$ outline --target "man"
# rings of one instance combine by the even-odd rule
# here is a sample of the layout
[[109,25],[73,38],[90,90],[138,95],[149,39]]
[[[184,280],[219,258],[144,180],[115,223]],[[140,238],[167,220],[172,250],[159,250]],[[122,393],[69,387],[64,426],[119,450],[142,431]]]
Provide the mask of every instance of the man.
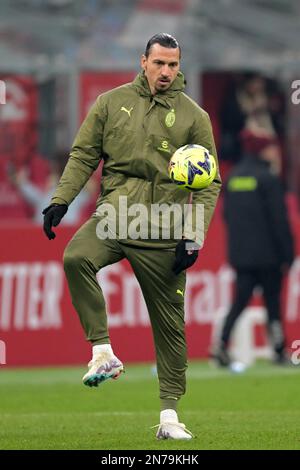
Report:
[[[123,370],[122,362],[113,354],[108,334],[104,298],[95,275],[101,268],[127,257],[141,287],[148,309],[154,335],[160,391],[161,413],[157,438],[190,439],[191,435],[178,420],[176,409],[178,400],[185,392],[186,348],[184,329],[184,304],[185,270],[196,261],[198,250],[189,249],[193,238],[200,246],[203,241],[203,234],[192,238],[193,230],[189,230],[179,242],[173,238],[124,236],[127,214],[120,201],[124,197],[129,211],[138,204],[148,209],[158,203],[183,205],[189,201],[191,192],[179,188],[170,181],[167,170],[170,157],[177,148],[185,144],[202,144],[216,157],[216,152],[209,117],[199,106],[183,93],[185,79],[180,71],[180,48],[176,39],[167,34],[157,34],[150,39],[141,60],[142,71],[132,83],[121,86],[99,96],[82,125],[77,135],[67,164],[50,206],[44,210],[45,217],[44,228],[49,239],[55,237],[50,227],[58,225],[68,206],[77,195],[103,158],[104,162],[101,184],[101,195],[97,202],[97,210],[90,220],[80,228],[67,247],[64,256],[64,264],[73,303],[78,313],[87,338],[93,346],[93,356],[83,380],[85,385],[96,386],[107,378],[116,378]],[[214,209],[221,183],[218,175],[210,187],[194,195],[192,207],[194,212],[197,203],[204,205],[204,230],[206,234]],[[110,213],[112,207],[115,211],[104,231],[103,216],[105,210]],[[110,222],[115,220],[126,221],[114,230]],[[102,234],[106,229],[110,236],[106,238]]]
[[274,362],[281,364],[286,361],[284,332],[282,327],[280,309],[280,296],[283,274],[292,264],[294,257],[293,240],[287,214],[281,182],[278,175],[280,168],[280,149],[277,139],[274,135],[267,134],[264,130],[258,128],[250,130],[244,130],[241,135],[244,154],[242,161],[236,166],[230,175],[226,184],[224,203],[224,215],[228,230],[229,260],[236,272],[236,289],[233,305],[225,318],[219,344],[214,355],[219,365],[224,366],[230,365],[231,360],[228,351],[230,336],[236,320],[248,304],[254,289],[257,285],[262,287],[268,315],[268,331],[274,351]]

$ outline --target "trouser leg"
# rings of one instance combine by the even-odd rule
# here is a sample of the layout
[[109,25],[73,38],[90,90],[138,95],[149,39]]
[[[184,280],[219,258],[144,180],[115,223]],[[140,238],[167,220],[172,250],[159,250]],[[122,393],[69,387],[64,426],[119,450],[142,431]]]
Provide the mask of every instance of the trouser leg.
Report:
[[126,246],[124,250],[140,285],[147,305],[153,332],[156,354],[160,394],[161,400],[177,400],[185,393],[186,383],[186,378],[185,374],[187,366],[184,314],[184,304],[185,272],[175,276],[171,269],[174,262],[174,251],[133,248]]
[[72,302],[78,314],[87,338],[93,345],[109,343],[109,337],[107,325],[107,318],[104,297],[96,277],[97,272],[103,267],[121,260],[124,256],[121,248],[116,240],[103,240],[98,238],[96,234],[97,218],[92,217],[81,227],[67,246],[64,253],[64,267],[72,299]]
[[221,341],[224,346],[228,344],[232,330],[237,319],[247,305],[252,295],[255,286],[257,281],[255,271],[251,271],[237,270],[237,274],[235,290],[234,300],[231,308],[224,321],[221,336]]
[[260,271],[260,282],[263,288],[263,293],[268,315],[268,330],[272,345],[276,353],[281,354],[285,347],[285,341],[280,310],[280,298],[282,282],[282,274],[279,268],[274,268],[267,270]]

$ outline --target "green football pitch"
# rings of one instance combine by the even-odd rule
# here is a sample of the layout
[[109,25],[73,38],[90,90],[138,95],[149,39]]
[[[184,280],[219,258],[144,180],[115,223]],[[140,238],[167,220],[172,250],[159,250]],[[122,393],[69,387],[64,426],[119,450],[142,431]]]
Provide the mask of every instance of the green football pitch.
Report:
[[147,449],[189,449],[193,450],[210,449],[300,449],[300,403],[299,398],[300,366],[280,367],[264,363],[259,363],[242,374],[233,374],[226,370],[218,370],[203,362],[190,362],[188,374],[188,391],[181,401],[179,410],[180,420],[197,436],[190,441],[156,441],[153,426],[159,423],[159,408],[157,379],[150,365],[130,365],[120,379],[107,381],[98,388],[89,389],[81,384],[81,377],[85,371],[85,367],[80,368],[6,369],[2,366],[0,370],[0,449],[104,449],[108,450]]

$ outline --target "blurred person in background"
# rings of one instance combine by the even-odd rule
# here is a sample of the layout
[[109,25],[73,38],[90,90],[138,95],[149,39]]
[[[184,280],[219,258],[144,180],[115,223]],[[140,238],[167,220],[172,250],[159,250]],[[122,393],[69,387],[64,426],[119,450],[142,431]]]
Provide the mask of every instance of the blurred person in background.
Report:
[[[179,71],[181,51],[177,40],[168,34],[162,33],[154,36],[149,40],[141,60],[142,70],[133,82],[114,89],[99,96],[77,134],[69,160],[50,204],[44,211],[44,230],[49,239],[56,237],[51,226],[57,226],[71,203],[99,165],[100,159],[104,160],[101,184],[101,194],[97,202],[97,210],[75,235],[65,250],[64,265],[73,303],[78,313],[87,338],[91,342],[93,354],[88,371],[83,378],[83,383],[88,386],[97,386],[106,379],[118,377],[124,370],[122,362],[115,356],[110,342],[104,298],[96,277],[97,272],[103,267],[127,258],[131,265],[141,287],[148,309],[154,336],[161,405],[160,422],[156,436],[160,439],[189,439],[193,436],[178,419],[177,402],[185,392],[187,362],[184,317],[184,294],[187,269],[195,263],[198,255],[199,243],[194,242],[192,230],[179,241],[172,233],[168,239],[150,234],[135,239],[127,232],[128,226],[124,226],[127,236],[121,236],[117,227],[113,229],[112,237],[104,237],[98,232],[102,208],[108,206],[117,212],[116,220],[128,215],[119,207],[121,195],[128,203],[128,208],[134,204],[144,205],[149,215],[154,204],[188,204],[191,195],[173,184],[168,175],[168,165],[171,156],[178,147],[187,144],[199,144],[205,147],[217,158],[209,115],[184,94],[184,75]],[[218,174],[209,188],[193,193],[192,211],[196,210],[196,204],[204,204],[204,229],[200,236],[205,237],[216,204],[221,184]]]
[[273,125],[269,104],[269,97],[267,93],[266,81],[261,75],[250,75],[245,81],[242,88],[237,91],[237,99],[241,110],[245,117],[245,122],[244,127],[250,129],[257,127],[263,129],[270,134],[275,132]]
[[19,162],[13,155],[1,156],[0,159],[0,223],[6,223],[10,221],[26,221],[31,220],[33,213],[32,207],[24,198],[16,186],[16,174],[26,166],[26,171],[30,177],[30,181],[36,186],[42,189],[49,174],[49,165],[45,158],[37,154],[33,153],[25,162]]
[[263,129],[256,128],[255,132],[245,129],[241,134],[241,139],[244,156],[240,163],[235,166],[226,183],[224,198],[224,216],[228,234],[228,242],[229,260],[236,273],[236,288],[232,306],[225,318],[219,342],[216,346],[213,355],[220,366],[229,366],[231,362],[230,355],[228,351],[231,334],[236,321],[248,304],[256,286],[261,286],[268,316],[268,332],[274,352],[274,362],[281,364],[286,363],[285,341],[280,308],[280,298],[283,275],[292,265],[294,258],[294,248],[293,239],[287,213],[282,185],[279,175],[280,169],[280,148],[276,136]]
[[249,72],[241,76],[237,76],[235,81],[226,96],[221,109],[221,149],[220,153],[222,159],[237,162],[241,159],[242,153],[241,143],[239,137],[240,133],[244,128],[253,129],[258,127],[264,129],[270,133],[276,133],[281,140],[284,131],[283,120],[284,113],[282,97],[277,85],[274,80],[268,80],[257,73]]
[[[17,170],[11,166],[10,173],[10,182],[16,187],[23,198],[31,207],[33,211],[33,221],[40,224],[43,220],[42,211],[52,196],[58,184],[66,158],[67,153],[63,152],[59,152],[56,156],[53,162],[51,162],[48,174],[42,184],[38,184],[31,180],[29,168],[23,167]],[[74,202],[62,222],[63,225],[75,225],[82,221],[82,212],[89,202],[95,189],[95,183],[91,178],[87,183]]]

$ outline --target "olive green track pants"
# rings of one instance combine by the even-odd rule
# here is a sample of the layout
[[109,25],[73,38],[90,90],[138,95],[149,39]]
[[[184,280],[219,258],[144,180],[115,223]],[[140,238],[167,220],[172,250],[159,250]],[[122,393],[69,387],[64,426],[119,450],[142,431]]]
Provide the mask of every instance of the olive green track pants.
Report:
[[178,399],[185,393],[186,380],[185,373],[187,366],[184,315],[184,293],[186,277],[184,271],[175,277],[171,269],[175,259],[174,251],[161,249],[146,249],[130,245],[126,245],[116,240],[110,239],[102,240],[96,236],[97,217],[92,217],[81,227],[67,246],[64,255],[64,266],[74,307],[77,311],[87,339],[94,345],[110,343],[107,325],[107,318],[104,297],[96,277],[97,273],[101,268],[127,258],[141,287],[150,317],[154,339],[161,399],[173,398]]

